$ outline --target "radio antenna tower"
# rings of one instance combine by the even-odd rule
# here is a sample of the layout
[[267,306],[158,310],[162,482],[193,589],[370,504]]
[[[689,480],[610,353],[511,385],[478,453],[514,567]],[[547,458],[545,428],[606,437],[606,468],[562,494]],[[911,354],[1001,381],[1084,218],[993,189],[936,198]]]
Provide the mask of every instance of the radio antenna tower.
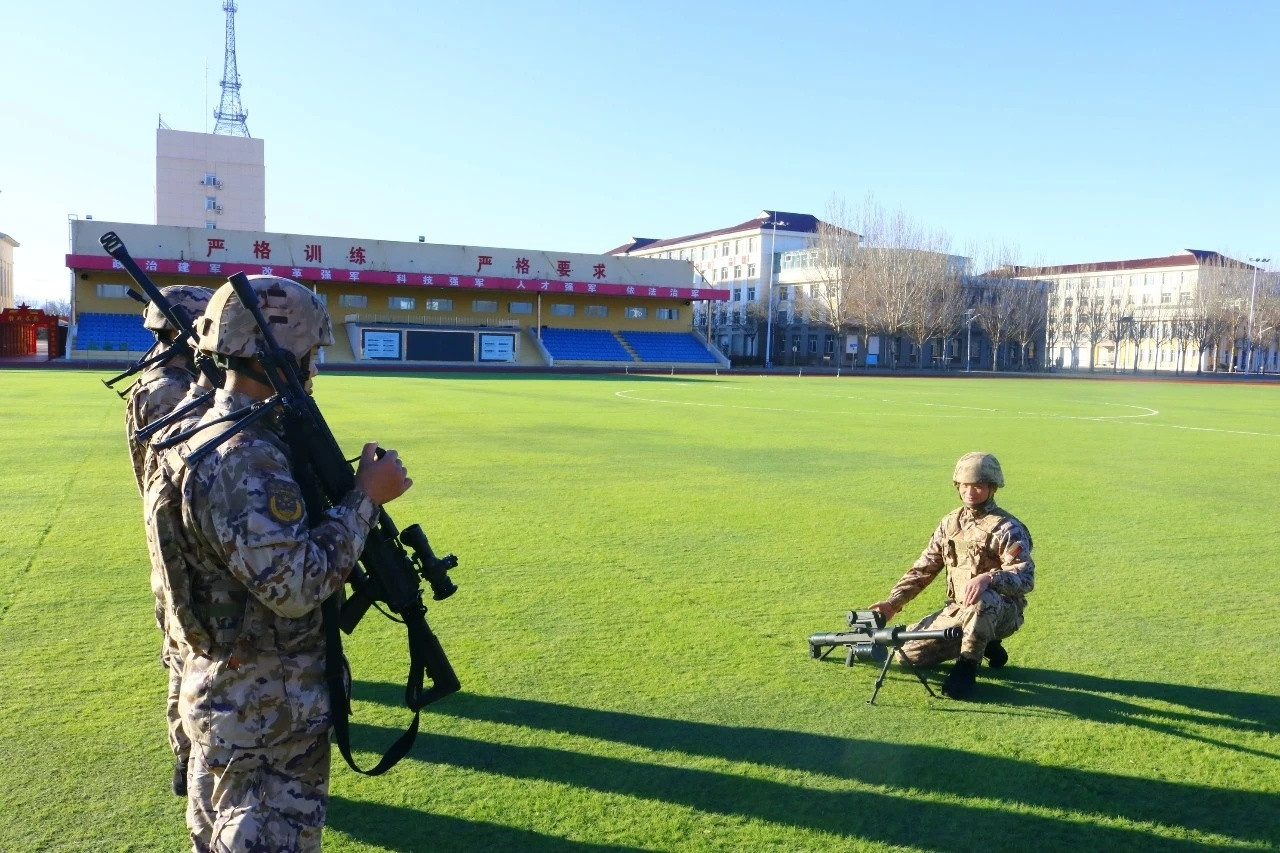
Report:
[[216,122],[213,133],[223,135],[250,136],[246,123],[247,113],[242,107],[239,94],[240,86],[235,50],[235,33],[234,16],[237,9],[235,0],[224,0],[222,7],[226,14],[226,27],[224,69],[221,85],[222,92],[219,107],[213,112]]

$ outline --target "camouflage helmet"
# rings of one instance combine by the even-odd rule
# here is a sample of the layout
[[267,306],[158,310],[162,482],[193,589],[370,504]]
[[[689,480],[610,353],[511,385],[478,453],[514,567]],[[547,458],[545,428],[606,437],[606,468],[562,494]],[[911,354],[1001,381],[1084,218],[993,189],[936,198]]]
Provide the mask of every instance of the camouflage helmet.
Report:
[[[212,289],[191,285],[164,286],[160,292],[171,305],[183,307],[193,325],[204,312],[213,294]],[[143,312],[143,326],[151,331],[158,332],[175,329],[153,300],[147,304]]]
[[1004,480],[1000,463],[994,455],[982,452],[971,452],[965,454],[958,460],[953,475],[953,484],[969,483],[978,484],[987,484],[998,488],[1004,486]]
[[[289,351],[301,362],[316,345],[325,346],[333,343],[332,324],[325,305],[311,290],[291,279],[268,275],[251,275],[247,277],[258,297],[261,313],[271,326],[271,333],[277,345]],[[245,309],[231,284],[227,283],[216,291],[204,313],[195,326],[201,350],[230,357],[252,357],[265,350],[261,334],[251,312]]]

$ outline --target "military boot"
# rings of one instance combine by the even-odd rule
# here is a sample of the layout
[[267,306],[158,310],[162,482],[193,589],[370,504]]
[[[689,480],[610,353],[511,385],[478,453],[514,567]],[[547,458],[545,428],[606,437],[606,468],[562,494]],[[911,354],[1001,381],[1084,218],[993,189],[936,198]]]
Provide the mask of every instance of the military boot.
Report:
[[1008,661],[1008,654],[1002,645],[1001,641],[997,640],[987,644],[984,653],[984,657],[990,668],[995,669],[1003,667]]
[[185,757],[177,757],[175,761],[172,780],[172,790],[175,795],[181,797],[187,797],[187,781],[188,759]]
[[961,656],[956,661],[941,689],[943,694],[951,698],[960,700],[967,699],[974,689],[979,662]]

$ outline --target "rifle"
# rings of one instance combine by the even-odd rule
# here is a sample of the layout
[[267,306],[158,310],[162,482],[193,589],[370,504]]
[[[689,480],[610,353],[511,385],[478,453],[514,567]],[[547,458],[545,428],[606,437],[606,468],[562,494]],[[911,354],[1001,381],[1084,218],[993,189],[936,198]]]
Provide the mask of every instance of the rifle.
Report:
[[[107,253],[124,267],[129,276],[147,293],[145,299],[131,289],[127,293],[142,304],[154,303],[177,333],[172,341],[158,353],[144,356],[119,375],[103,382],[109,388],[119,381],[142,371],[173,356],[180,355],[192,359],[198,371],[207,377],[214,388],[222,387],[225,373],[213,362],[211,355],[195,349],[196,338],[192,318],[183,306],[173,306],[132,257],[122,241],[115,232],[109,231],[101,236],[99,242]],[[186,414],[184,409],[169,414],[150,425],[145,436],[140,430],[137,439],[144,440],[157,430]],[[208,395],[198,403],[207,402]],[[117,391],[122,398],[126,392]],[[195,408],[197,404],[193,403],[188,409]]]
[[[457,589],[447,574],[459,562],[453,554],[437,558],[419,524],[398,530],[385,510],[381,510],[348,581],[354,592],[344,603],[335,594],[322,604],[327,640],[327,671],[336,740],[349,766],[360,774],[379,775],[394,766],[410,749],[416,736],[422,708],[460,689],[458,679],[441,644],[428,625],[419,579],[427,580],[436,601],[450,597]],[[244,307],[250,311],[261,332],[266,349],[256,357],[275,394],[235,414],[235,424],[188,455],[187,465],[195,465],[199,459],[249,424],[275,412],[282,412],[293,465],[303,490],[309,518],[318,519],[327,507],[340,503],[355,484],[354,472],[312,397],[307,392],[294,355],[278,346],[261,309],[257,294],[244,273],[234,273],[229,280]],[[348,724],[350,706],[347,697],[340,631],[351,634],[371,605],[407,628],[410,666],[404,704],[415,713],[412,723],[372,770],[361,770],[351,757]],[[424,675],[432,684],[424,691]]]
[[[943,629],[910,631],[903,625],[886,628],[882,614],[875,610],[848,611],[847,619],[850,630],[846,632],[816,633],[809,636],[810,656],[815,659],[825,659],[836,646],[843,645],[847,648],[845,666],[852,667],[855,659],[883,664],[868,703],[873,705],[885,678],[888,667],[904,643],[916,640],[956,640],[961,638],[963,631],[958,625]],[[904,661],[932,697],[937,698],[924,676],[903,656]]]

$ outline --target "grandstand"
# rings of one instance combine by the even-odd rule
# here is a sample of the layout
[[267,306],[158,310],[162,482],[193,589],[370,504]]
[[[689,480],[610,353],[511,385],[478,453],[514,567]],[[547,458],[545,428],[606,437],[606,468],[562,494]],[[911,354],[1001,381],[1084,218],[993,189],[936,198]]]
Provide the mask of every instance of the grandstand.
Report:
[[637,355],[640,360],[646,362],[715,364],[719,362],[701,341],[690,333],[630,330],[618,333],[621,338]]
[[77,318],[77,332],[75,338],[75,348],[79,350],[106,350],[142,352],[148,350],[156,342],[153,333],[143,327],[141,314],[83,312]]
[[541,343],[553,363],[566,361],[638,364],[686,364],[713,365],[721,362],[698,337],[688,332],[621,331],[543,327],[541,331]]

